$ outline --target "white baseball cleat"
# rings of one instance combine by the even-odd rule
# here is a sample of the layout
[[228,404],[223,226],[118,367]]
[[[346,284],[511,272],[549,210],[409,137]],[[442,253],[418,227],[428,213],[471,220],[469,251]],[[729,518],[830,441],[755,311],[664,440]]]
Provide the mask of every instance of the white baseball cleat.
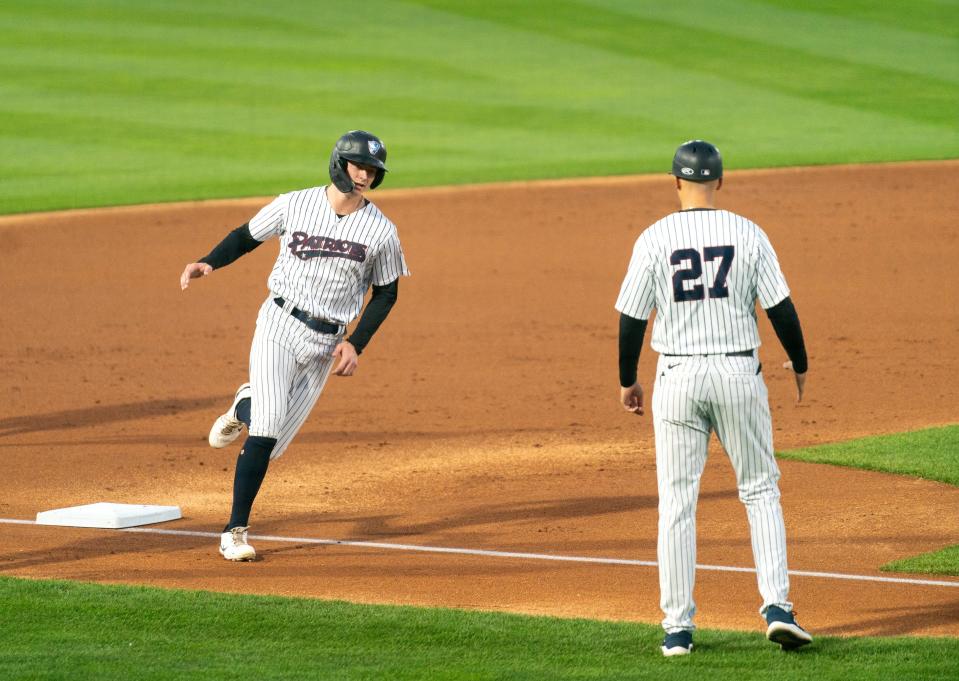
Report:
[[226,560],[233,561],[251,561],[255,559],[256,555],[255,549],[248,542],[248,527],[235,527],[228,531],[222,533],[219,550],[221,554]]
[[240,401],[251,397],[252,393],[249,383],[244,383],[237,389],[233,402],[228,410],[216,419],[209,433],[208,440],[211,447],[216,448],[224,448],[236,440],[242,431],[244,423],[236,418],[236,408]]

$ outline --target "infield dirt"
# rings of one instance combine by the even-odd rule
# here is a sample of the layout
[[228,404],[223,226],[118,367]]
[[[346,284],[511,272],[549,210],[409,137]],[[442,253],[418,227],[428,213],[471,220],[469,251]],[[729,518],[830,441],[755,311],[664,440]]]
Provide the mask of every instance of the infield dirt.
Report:
[[[626,415],[618,405],[615,299],[635,238],[646,225],[677,207],[669,176],[662,176],[375,192],[371,198],[397,223],[413,276],[401,282],[399,303],[360,361],[356,377],[332,379],[306,426],[285,456],[273,464],[254,509],[252,533],[655,561],[656,493],[651,418]],[[181,505],[185,518],[162,527],[218,532],[227,516],[236,449],[211,450],[205,433],[245,377],[253,324],[277,246],[273,242],[180,292],[179,272],[262,206],[264,198],[14,216],[0,219],[0,281],[5,314],[0,331],[0,454],[0,517],[31,520],[40,510],[101,501]],[[959,178],[959,162],[729,172],[719,204],[763,225],[776,248],[804,326],[811,365],[805,402],[796,406],[781,347],[761,314],[762,352],[779,449],[957,422],[959,413],[959,305]],[[659,622],[657,574],[653,567],[570,564],[477,556],[442,556],[353,547],[263,543],[254,564],[227,564],[209,539],[0,524],[0,573],[17,575],[563,615]],[[792,570],[874,575],[888,561],[959,543],[959,488],[897,476],[784,461],[781,480]],[[796,576],[791,590],[802,623],[814,633],[848,635],[959,635],[959,589]],[[714,443],[701,490],[698,563],[752,566],[747,524],[727,458]],[[760,630],[755,574],[699,572],[696,590],[699,626]],[[639,375],[650,395],[654,356],[646,342]]]

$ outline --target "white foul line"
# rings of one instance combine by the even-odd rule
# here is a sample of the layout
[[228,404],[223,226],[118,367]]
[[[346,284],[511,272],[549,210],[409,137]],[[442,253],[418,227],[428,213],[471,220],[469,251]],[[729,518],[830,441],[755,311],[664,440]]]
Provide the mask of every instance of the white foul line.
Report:
[[[251,540],[271,542],[323,545],[334,545],[378,549],[481,556],[505,558],[633,566],[656,567],[658,562],[615,558],[561,555],[445,547],[347,540],[263,535],[250,535]],[[959,581],[932,580],[796,570],[789,570],[788,575],[832,579],[959,588]],[[112,531],[212,538],[220,538],[220,533],[214,532],[132,527]],[[755,568],[696,564],[696,570],[709,571],[755,573]],[[13,524],[36,525],[35,521],[28,520],[0,518],[0,523]]]

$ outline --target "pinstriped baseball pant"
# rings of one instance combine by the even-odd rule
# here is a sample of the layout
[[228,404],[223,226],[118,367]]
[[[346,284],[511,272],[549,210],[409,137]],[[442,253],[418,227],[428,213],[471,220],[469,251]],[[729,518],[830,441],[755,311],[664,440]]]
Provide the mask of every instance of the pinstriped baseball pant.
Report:
[[793,606],[788,600],[789,582],[787,570],[785,529],[778,485],[780,473],[774,457],[768,395],[756,357],[681,357],[659,356],[652,406],[654,421],[659,502],[659,517],[657,550],[664,630],[668,633],[693,629],[696,550],[696,507],[710,432],[715,430],[735,470],[740,499],[746,508],[759,589],[763,602],[760,613],[773,604],[791,612]]
[[319,333],[310,329],[274,303],[271,294],[260,308],[250,355],[249,373],[252,393],[250,435],[274,438],[278,440],[271,453],[271,461],[281,456],[309,415],[324,388],[334,361],[332,353],[342,336]]

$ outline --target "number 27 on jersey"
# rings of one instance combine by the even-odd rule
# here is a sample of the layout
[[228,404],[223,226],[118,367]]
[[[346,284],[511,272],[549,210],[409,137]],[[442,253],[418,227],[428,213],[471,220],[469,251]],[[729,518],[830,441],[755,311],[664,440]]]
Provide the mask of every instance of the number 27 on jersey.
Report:
[[[729,294],[727,279],[735,253],[735,248],[731,244],[721,246],[708,246],[703,249],[702,254],[696,249],[686,248],[675,250],[670,256],[670,264],[674,266],[683,265],[680,269],[676,270],[672,277],[673,290],[675,302],[682,302],[703,300],[708,293],[708,298],[726,298]],[[698,282],[703,274],[703,261],[707,262],[720,259],[712,285],[706,288],[703,283],[695,283],[687,289],[687,282]]]

